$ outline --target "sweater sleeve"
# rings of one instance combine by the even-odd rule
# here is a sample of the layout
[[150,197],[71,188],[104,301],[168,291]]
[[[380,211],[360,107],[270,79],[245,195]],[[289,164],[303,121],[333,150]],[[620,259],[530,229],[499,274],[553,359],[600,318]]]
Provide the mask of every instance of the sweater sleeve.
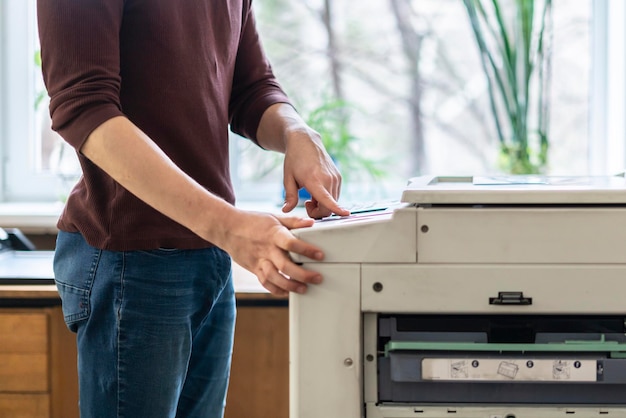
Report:
[[37,0],[38,21],[44,82],[50,97],[50,112],[52,119],[52,127],[72,146],[79,149],[93,130],[108,119],[122,115],[119,93],[121,83],[119,57],[119,35],[123,12],[124,0]]
[[289,99],[274,76],[271,66],[264,52],[256,27],[255,17],[249,1],[248,6],[242,30],[242,34],[237,55],[229,108],[229,115],[231,128],[234,132],[252,140],[258,144],[256,136],[258,126],[265,110],[274,103],[290,103]]

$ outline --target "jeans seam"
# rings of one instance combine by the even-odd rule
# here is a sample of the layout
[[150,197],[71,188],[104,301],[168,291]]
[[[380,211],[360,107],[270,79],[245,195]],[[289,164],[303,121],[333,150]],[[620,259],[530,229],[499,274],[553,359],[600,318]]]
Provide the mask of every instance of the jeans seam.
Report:
[[121,264],[119,282],[119,293],[117,311],[117,328],[116,332],[117,368],[116,366],[117,374],[117,417],[121,418],[121,397],[122,383],[120,374],[121,362],[121,352],[120,335],[121,331],[122,309],[124,294],[124,284],[125,262],[125,258],[126,252],[121,252]]
[[87,289],[86,297],[89,302],[87,305],[87,317],[91,315],[92,306],[91,305],[91,297],[96,274],[102,253],[102,250],[97,249],[94,253],[92,260],[92,263],[89,276],[89,280],[87,284]]

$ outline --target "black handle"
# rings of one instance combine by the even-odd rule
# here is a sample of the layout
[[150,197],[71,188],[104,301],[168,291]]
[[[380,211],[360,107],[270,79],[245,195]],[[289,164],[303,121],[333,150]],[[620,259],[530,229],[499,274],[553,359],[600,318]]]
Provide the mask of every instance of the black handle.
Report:
[[501,292],[498,292],[498,297],[489,297],[489,305],[532,305],[532,298],[528,297],[524,297],[523,292],[509,291],[505,291]]

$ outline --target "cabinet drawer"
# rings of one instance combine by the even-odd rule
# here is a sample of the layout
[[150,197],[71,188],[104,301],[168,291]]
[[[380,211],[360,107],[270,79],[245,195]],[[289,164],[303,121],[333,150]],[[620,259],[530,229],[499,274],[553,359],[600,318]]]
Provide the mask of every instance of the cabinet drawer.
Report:
[[5,311],[0,313],[0,354],[9,353],[46,353],[48,350],[48,317],[46,313],[10,313]]
[[50,399],[48,395],[44,394],[0,394],[0,418],[50,418]]
[[36,354],[4,354],[0,353],[0,392],[47,392],[49,388],[48,367],[48,357],[46,353]]

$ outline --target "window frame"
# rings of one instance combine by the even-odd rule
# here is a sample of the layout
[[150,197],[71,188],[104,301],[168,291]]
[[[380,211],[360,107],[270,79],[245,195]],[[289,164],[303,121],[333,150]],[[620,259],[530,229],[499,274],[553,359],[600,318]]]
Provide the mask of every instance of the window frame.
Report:
[[[623,117],[626,113],[626,58],[624,54],[626,50],[626,4],[621,0],[594,0],[594,9],[592,15],[592,61],[594,65],[592,69],[591,86],[590,109],[594,109],[590,114],[590,135],[588,152],[589,158],[589,175],[610,175],[619,173],[624,171],[626,164],[626,128]],[[599,67],[596,63],[603,63]]]

